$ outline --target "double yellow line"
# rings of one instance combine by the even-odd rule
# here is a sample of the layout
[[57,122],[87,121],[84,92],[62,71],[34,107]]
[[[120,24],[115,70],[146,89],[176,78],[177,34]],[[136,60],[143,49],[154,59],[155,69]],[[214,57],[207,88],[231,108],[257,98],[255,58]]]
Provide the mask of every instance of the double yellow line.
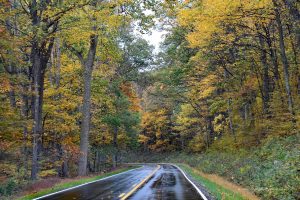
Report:
[[121,199],[119,200],[125,200],[127,199],[134,193],[143,185],[157,172],[160,168],[160,165],[158,165],[153,172],[144,179],[130,191],[126,194],[124,194],[124,193],[119,196]]

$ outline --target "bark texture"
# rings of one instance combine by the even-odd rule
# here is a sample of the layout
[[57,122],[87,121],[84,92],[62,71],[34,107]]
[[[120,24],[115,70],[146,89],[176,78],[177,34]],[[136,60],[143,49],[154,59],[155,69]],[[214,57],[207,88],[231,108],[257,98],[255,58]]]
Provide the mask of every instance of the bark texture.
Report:
[[292,96],[290,83],[289,68],[289,64],[286,53],[286,50],[284,38],[284,33],[282,24],[280,14],[279,8],[276,1],[274,0],[273,1],[273,2],[275,9],[275,14],[278,31],[279,36],[280,52],[282,62],[283,66],[283,69],[285,84],[286,91],[288,99],[288,106],[290,113],[292,113],[294,116],[294,109],[293,100]]
[[95,58],[97,45],[98,41],[98,36],[96,35],[92,35],[90,39],[90,45],[88,54],[86,59],[84,62],[83,57],[78,55],[84,68],[84,94],[82,112],[82,122],[81,126],[80,143],[80,153],[78,170],[78,174],[79,176],[83,176],[87,174],[87,161],[89,141],[90,119],[91,96],[91,86],[92,76],[93,66]]

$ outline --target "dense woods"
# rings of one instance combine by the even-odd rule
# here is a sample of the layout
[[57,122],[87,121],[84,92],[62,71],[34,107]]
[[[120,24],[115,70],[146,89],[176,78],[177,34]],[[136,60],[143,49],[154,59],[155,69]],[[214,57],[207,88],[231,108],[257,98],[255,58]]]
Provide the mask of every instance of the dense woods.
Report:
[[[299,186],[300,72],[300,5],[298,0],[249,0],[129,1],[64,0],[58,1],[38,0],[0,0],[0,181],[0,197],[11,195],[14,190],[20,189],[29,182],[55,176],[62,177],[82,176],[116,167],[124,161],[137,162],[140,155],[149,162],[144,155],[157,156],[158,161],[165,161],[167,154],[171,162],[183,162],[210,173],[217,173],[249,188],[264,199],[297,199],[299,195]],[[156,23],[159,28],[167,31],[158,53],[140,34],[148,31]]]
[[[155,93],[154,99],[162,98],[158,101],[149,103],[144,116],[144,128],[143,141],[149,144],[149,148],[160,149],[160,147],[169,148],[165,143],[172,145],[176,148],[184,149],[188,148],[192,151],[203,151],[213,144],[226,141],[230,145],[217,145],[221,148],[240,147],[249,147],[258,145],[268,136],[285,136],[295,134],[299,128],[299,101],[299,68],[298,64],[299,38],[299,19],[297,18],[298,8],[295,2],[284,1],[280,2],[273,1],[251,1],[242,3],[238,1],[215,1],[191,1],[185,4],[176,5],[170,3],[166,5],[170,14],[169,21],[166,26],[172,27],[163,44],[164,51],[159,55],[161,61],[160,68],[154,72],[153,76],[158,80],[148,88],[149,93]],[[162,135],[158,137],[157,132],[163,128]],[[150,123],[158,124],[162,122],[158,127]]]

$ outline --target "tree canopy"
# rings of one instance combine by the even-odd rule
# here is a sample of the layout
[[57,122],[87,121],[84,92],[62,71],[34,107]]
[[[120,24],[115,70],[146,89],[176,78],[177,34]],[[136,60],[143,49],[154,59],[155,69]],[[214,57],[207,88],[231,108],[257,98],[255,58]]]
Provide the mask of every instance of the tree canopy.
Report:
[[[218,0],[154,1],[112,0],[108,1],[82,0],[41,1],[33,0],[0,0],[0,177],[14,178],[20,182],[56,176],[63,177],[85,176],[90,173],[103,171],[107,168],[115,168],[125,160],[128,152],[160,155],[177,152],[206,155],[209,151],[226,152],[251,152],[259,147],[265,152],[265,146],[271,139],[297,137],[300,129],[300,73],[299,69],[300,37],[300,21],[299,0]],[[142,36],[155,28],[167,31],[158,51]],[[281,198],[281,192],[266,194],[269,199]],[[291,199],[295,197],[295,187],[290,187]],[[290,161],[292,167],[298,163]]]

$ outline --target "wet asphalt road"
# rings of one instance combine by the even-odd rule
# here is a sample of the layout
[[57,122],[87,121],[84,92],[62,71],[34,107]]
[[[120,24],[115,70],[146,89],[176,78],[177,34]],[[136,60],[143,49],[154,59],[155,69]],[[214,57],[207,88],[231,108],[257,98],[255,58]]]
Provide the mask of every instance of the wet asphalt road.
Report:
[[133,200],[200,200],[202,199],[196,190],[188,181],[180,171],[175,167],[171,165],[162,165],[160,169],[156,173],[144,186],[128,199]]
[[[49,196],[41,199],[46,200],[112,200],[119,199],[130,191],[139,183],[155,170],[156,165],[146,165],[141,168],[127,172],[121,174],[104,180],[99,181],[66,191]],[[180,171],[176,167],[169,165],[161,165],[160,169],[153,175],[151,179],[132,195],[129,199],[132,200],[198,200],[202,199],[193,186],[188,182]]]

